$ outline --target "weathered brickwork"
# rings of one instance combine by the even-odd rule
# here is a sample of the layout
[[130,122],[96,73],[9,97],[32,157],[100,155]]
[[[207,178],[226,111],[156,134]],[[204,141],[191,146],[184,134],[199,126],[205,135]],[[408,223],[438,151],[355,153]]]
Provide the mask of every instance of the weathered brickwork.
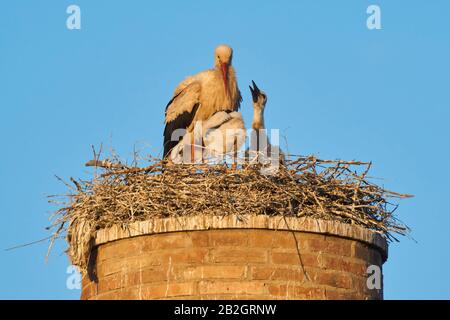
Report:
[[90,280],[87,275],[83,278],[81,299],[382,299],[382,290],[369,290],[366,285],[367,277],[366,269],[370,264],[381,266],[386,255],[378,248],[357,240],[315,233],[294,231],[261,229],[222,229],[216,230],[182,231],[138,236],[109,242],[98,246],[96,260],[93,266],[94,279]]

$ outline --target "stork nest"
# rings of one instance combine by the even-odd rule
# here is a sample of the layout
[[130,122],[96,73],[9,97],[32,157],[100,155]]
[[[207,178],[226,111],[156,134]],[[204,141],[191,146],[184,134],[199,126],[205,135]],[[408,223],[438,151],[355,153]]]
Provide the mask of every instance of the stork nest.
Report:
[[269,175],[262,173],[260,165],[241,165],[235,170],[226,164],[214,165],[201,164],[189,165],[169,165],[165,162],[157,159],[151,159],[148,166],[140,167],[123,165],[117,160],[91,160],[85,165],[100,168],[100,172],[96,172],[90,181],[71,179],[70,192],[62,197],[62,202],[52,196],[51,202],[55,202],[62,207],[53,214],[51,229],[55,228],[50,248],[54,239],[65,235],[69,245],[68,254],[73,264],[86,271],[94,237],[97,230],[117,225],[126,228],[130,223],[156,218],[196,215],[258,215],[302,217],[310,217],[358,225],[378,232],[389,241],[396,240],[394,234],[406,235],[409,231],[408,227],[395,218],[394,213],[397,206],[389,201],[394,198],[406,198],[411,196],[389,191],[370,182],[367,175],[372,163],[350,161],[320,160],[313,156],[307,157],[289,157],[276,173]]

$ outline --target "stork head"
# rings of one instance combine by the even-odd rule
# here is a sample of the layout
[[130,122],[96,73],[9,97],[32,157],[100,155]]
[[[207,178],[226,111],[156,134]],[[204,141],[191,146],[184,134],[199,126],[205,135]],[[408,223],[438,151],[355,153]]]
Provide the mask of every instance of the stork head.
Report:
[[221,71],[224,83],[225,89],[228,95],[230,94],[229,90],[228,77],[228,69],[232,62],[232,57],[233,53],[232,48],[226,45],[219,45],[215,50],[215,67],[217,68]]
[[252,79],[252,83],[253,87],[251,86],[249,86],[251,92],[254,105],[254,108],[264,109],[267,101],[267,97],[265,93],[259,89],[254,81]]

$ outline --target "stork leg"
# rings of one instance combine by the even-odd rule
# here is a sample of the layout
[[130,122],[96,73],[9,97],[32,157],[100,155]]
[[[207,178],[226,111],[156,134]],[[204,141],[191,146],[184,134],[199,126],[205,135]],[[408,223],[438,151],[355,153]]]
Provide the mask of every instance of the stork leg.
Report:
[[257,149],[256,158],[257,162],[259,159],[260,145],[259,147],[260,143],[259,140],[260,140],[259,138],[260,132],[258,129],[256,132],[256,151]]
[[201,163],[205,163],[206,162],[204,157],[204,153],[206,150],[203,139],[203,137],[201,137],[201,147],[202,145],[201,152]]
[[195,140],[194,138],[194,134],[192,134],[191,139],[191,163],[194,163],[195,152],[194,145]]
[[237,137],[234,137],[233,152],[233,157],[232,170],[236,170],[237,168]]

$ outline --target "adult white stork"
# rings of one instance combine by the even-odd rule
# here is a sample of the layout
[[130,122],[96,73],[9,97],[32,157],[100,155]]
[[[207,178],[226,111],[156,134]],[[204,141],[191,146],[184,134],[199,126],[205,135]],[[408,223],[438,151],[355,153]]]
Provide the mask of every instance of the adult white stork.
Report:
[[246,138],[246,132],[244,122],[240,112],[233,111],[233,112],[220,111],[212,115],[207,121],[198,122],[195,126],[192,132],[187,132],[182,139],[170,152],[170,159],[175,163],[188,163],[192,162],[192,157],[187,157],[190,153],[192,146],[194,146],[194,158],[196,162],[215,163],[223,160],[225,156],[229,155],[235,158],[233,165],[235,168],[236,162],[237,152],[244,143]]
[[274,146],[270,143],[265,125],[264,112],[267,101],[267,95],[257,87],[256,83],[252,81],[253,87],[249,86],[252,96],[254,113],[253,115],[252,128],[254,131],[251,136],[250,144],[250,148],[247,152],[247,157],[249,157],[250,162],[258,161],[263,162],[274,161],[277,157],[279,163],[285,163],[285,158],[279,147],[280,146]]
[[[232,112],[238,110],[242,101],[241,94],[238,88],[235,72],[232,63],[233,51],[228,45],[220,45],[215,50],[215,64],[213,69],[207,70],[187,78],[180,83],[175,90],[172,98],[166,107],[165,116],[164,143],[164,157],[167,157],[172,149],[178,144],[178,139],[184,135],[184,133],[180,133],[179,128],[188,132],[192,132],[197,122],[206,120],[219,111],[225,111]],[[191,157],[194,158],[194,150],[192,146]]]

